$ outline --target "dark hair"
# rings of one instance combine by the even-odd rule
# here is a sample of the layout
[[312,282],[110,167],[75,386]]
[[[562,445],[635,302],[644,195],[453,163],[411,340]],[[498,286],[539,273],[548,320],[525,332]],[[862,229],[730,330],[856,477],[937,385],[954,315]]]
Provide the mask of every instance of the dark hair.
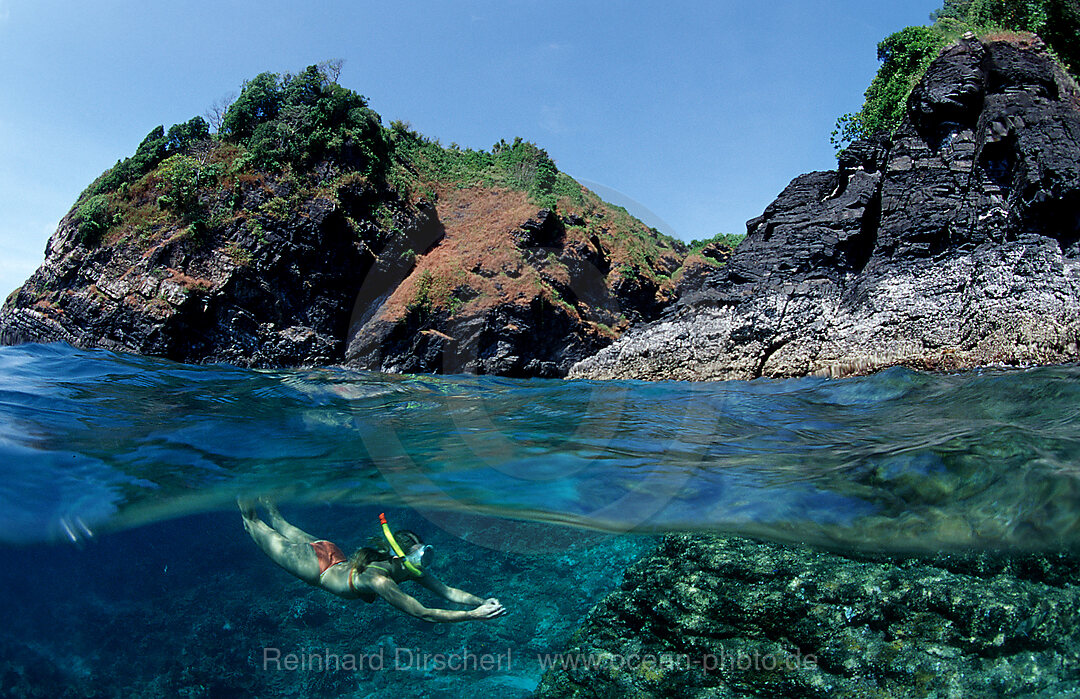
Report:
[[381,551],[370,547],[362,547],[354,552],[352,556],[349,560],[350,566],[358,573],[363,572],[369,564],[378,561],[389,560],[389,556],[385,551]]
[[417,534],[410,530],[400,530],[394,533],[394,537],[405,553],[408,553],[411,548],[416,545],[422,545],[425,543]]
[[[373,537],[370,541],[371,546],[366,546],[357,550],[350,559],[350,563],[357,572],[362,572],[371,563],[378,561],[389,561],[395,555],[385,538],[377,538]],[[418,544],[423,545],[423,540],[414,532],[410,530],[399,530],[394,533],[394,537],[404,552],[408,553],[411,548]]]

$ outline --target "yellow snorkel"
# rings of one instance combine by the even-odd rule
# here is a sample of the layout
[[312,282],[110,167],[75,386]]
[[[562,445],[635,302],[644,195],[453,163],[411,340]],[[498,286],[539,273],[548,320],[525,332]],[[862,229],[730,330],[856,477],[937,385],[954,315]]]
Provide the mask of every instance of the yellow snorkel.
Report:
[[384,513],[380,513],[379,517],[384,535],[393,550],[402,560],[404,566],[411,572],[419,577],[424,575],[423,571],[407,559],[406,555],[396,540],[391,531]]

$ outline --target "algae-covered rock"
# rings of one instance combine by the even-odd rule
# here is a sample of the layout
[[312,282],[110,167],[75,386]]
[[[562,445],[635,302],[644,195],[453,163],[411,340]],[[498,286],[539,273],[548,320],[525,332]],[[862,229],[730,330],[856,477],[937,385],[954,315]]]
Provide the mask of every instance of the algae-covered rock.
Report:
[[994,556],[987,554],[933,559],[857,559],[834,553],[719,536],[668,535],[654,552],[630,568],[621,587],[595,608],[544,677],[538,697],[881,697],[1061,695],[1080,691],[1080,594],[1077,559],[1063,555]]

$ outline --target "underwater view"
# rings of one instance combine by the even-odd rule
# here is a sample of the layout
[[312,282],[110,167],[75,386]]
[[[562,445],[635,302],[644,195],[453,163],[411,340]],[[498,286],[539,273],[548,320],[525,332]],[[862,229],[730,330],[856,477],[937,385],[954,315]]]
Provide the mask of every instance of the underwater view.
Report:
[[[804,556],[804,584],[829,589],[846,628],[863,608],[841,599],[853,589],[907,584],[895,576],[915,572],[916,585],[932,584],[970,652],[987,632],[998,663],[964,695],[992,695],[1002,686],[1065,695],[1079,687],[1075,550],[1080,532],[1080,367],[1066,366],[931,375],[898,368],[861,378],[698,383],[594,382],[464,376],[395,376],[339,369],[252,370],[220,365],[195,366],[58,344],[0,347],[3,577],[0,694],[13,697],[138,696],[237,696],[468,697],[491,691],[510,696],[613,696],[633,688],[625,683],[591,694],[561,693],[557,667],[611,614],[605,633],[637,633],[632,616],[611,607],[675,574],[660,603],[728,594],[712,589],[687,592],[698,574],[657,568],[656,561],[688,560],[701,567],[741,566],[742,586],[757,585]],[[418,534],[436,555],[427,569],[446,584],[503,604],[504,616],[461,624],[431,623],[405,615],[380,599],[370,604],[329,595],[276,566],[246,534],[237,499],[278,507],[291,524],[351,551],[383,542],[379,516]],[[846,695],[829,684],[826,643],[815,684],[746,685],[767,696]],[[964,595],[1014,610],[984,630],[965,618]],[[715,654],[757,631],[731,628],[695,647]],[[630,681],[647,683],[673,659],[633,666]],[[413,584],[402,588],[430,607],[462,609]],[[866,668],[848,675],[856,694],[878,682]],[[1027,673],[1003,678],[1001,661],[1027,657]],[[806,598],[796,579],[783,584],[792,600]],[[871,645],[845,651],[870,663]],[[717,607],[704,615],[716,621],[732,611]],[[912,635],[930,617],[912,615]],[[941,662],[961,652],[942,645]],[[897,650],[891,672],[904,673]]]
[[0,560],[0,699],[330,697],[357,699],[963,699],[1080,697],[1080,3],[1076,0],[961,0],[632,3],[547,2],[27,2],[0,0]]

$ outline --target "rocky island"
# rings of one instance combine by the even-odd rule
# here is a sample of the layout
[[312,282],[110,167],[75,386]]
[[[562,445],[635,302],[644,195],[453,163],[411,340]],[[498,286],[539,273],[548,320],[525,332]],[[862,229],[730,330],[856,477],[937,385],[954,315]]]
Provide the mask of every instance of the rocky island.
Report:
[[[675,275],[689,249],[603,201],[558,170],[545,151],[520,139],[498,142],[490,152],[442,146],[398,122],[384,128],[363,97],[338,85],[325,67],[312,66],[295,76],[265,73],[248,82],[212,133],[203,117],[150,133],[134,154],[107,171],[84,192],[49,241],[43,266],[7,299],[0,314],[0,338],[6,343],[59,341],[199,363],[221,362],[258,367],[338,364],[394,372],[492,373],[510,376],[564,376],[570,365],[607,345],[632,324],[654,319],[670,299]],[[698,254],[697,264],[716,264]]]
[[934,369],[1068,362],[1080,355],[1080,100],[1075,82],[1037,39],[982,41],[971,35],[946,49],[912,92],[904,119],[894,134],[855,141],[841,153],[837,170],[799,175],[749,227],[734,255],[723,245],[692,251],[603,201],[558,170],[543,150],[519,139],[484,152],[443,146],[397,123],[385,128],[363,99],[314,66],[294,77],[264,74],[249,82],[212,135],[203,118],[151,133],[132,157],[118,163],[88,188],[49,240],[44,264],[0,310],[0,339],[7,343],[55,340],[197,362],[219,361],[259,367],[334,364],[394,372],[489,373],[512,376],[702,380],[863,373],[898,364]]

